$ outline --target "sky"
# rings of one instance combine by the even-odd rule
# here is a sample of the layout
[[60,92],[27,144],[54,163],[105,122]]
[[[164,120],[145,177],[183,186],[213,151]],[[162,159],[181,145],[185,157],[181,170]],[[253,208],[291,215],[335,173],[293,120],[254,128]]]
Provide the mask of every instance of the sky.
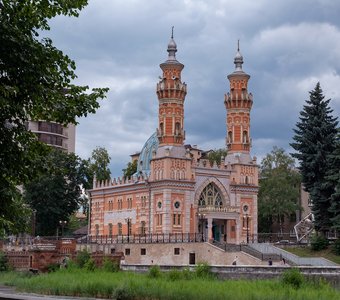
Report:
[[188,90],[185,102],[185,116],[186,144],[196,145],[203,150],[224,148],[226,132],[226,110],[224,104],[224,94],[229,92],[228,74],[233,72],[238,39],[244,61],[243,70],[251,76],[248,87],[254,98],[251,116],[252,153],[259,161],[276,146],[284,148],[288,153],[293,152],[289,145],[292,140],[293,130],[310,92],[319,81],[326,99],[331,98],[330,105],[334,116],[340,115],[340,1],[328,0],[171,0],[89,0],[89,5],[81,11],[78,18],[58,17],[50,20],[51,30],[45,34],[53,39],[54,45],[76,62],[77,84],[93,87],[106,87],[110,89],[105,100],[100,100],[100,107],[96,113],[78,119],[79,124],[76,131],[76,154],[83,158],[88,158],[97,146],[106,148],[111,158],[110,169],[113,177],[122,176],[122,170],[130,160],[130,155],[141,150],[146,140],[155,132],[158,122],[158,102],[156,92],[156,85],[162,72],[159,65],[167,59],[167,47],[171,34],[171,27],[174,26],[174,37],[178,51],[175,58],[186,66],[182,72],[182,81],[186,82]]

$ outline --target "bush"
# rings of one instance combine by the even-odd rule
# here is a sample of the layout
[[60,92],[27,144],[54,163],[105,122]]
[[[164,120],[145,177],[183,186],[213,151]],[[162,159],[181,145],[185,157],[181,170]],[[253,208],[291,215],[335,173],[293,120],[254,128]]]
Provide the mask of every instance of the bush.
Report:
[[168,272],[167,276],[168,274],[168,278],[172,281],[174,281],[182,279],[183,276],[181,271],[180,271],[176,269],[172,269]]
[[191,270],[187,267],[183,269],[182,274],[183,279],[189,280],[193,279],[193,277],[194,273],[190,271]]
[[90,253],[86,250],[88,249],[84,249],[84,250],[78,252],[77,256],[76,257],[76,263],[78,267],[83,268],[86,263],[90,260]]
[[94,260],[91,257],[84,265],[84,269],[86,269],[88,271],[94,271],[96,269],[96,265]]
[[126,300],[135,299],[132,292],[130,288],[126,286],[119,286],[121,287],[117,287],[113,293],[112,298],[118,300]]
[[301,287],[305,280],[305,279],[302,273],[296,268],[292,268],[292,269],[285,271],[282,276],[282,281],[283,283],[291,286],[297,289],[297,288]]
[[110,258],[106,257],[105,257],[103,261],[102,269],[107,272],[118,272],[120,268],[118,263],[111,260]]
[[340,239],[337,239],[334,244],[333,246],[333,250],[332,248],[333,252],[337,255],[340,255]]
[[161,275],[160,267],[157,265],[152,266],[149,270],[148,275],[151,278],[159,278]]
[[201,263],[199,263],[196,268],[195,273],[198,278],[212,278],[213,276],[212,271],[211,273],[210,266],[205,262]]
[[319,251],[327,248],[328,244],[329,244],[328,240],[322,235],[313,235],[311,239],[311,249],[315,251]]
[[4,252],[0,251],[0,272],[5,271],[9,270],[8,269],[8,263],[7,258]]
[[60,264],[56,263],[52,263],[48,265],[47,268],[47,270],[50,274],[50,272],[54,272],[58,270],[59,268],[60,270]]

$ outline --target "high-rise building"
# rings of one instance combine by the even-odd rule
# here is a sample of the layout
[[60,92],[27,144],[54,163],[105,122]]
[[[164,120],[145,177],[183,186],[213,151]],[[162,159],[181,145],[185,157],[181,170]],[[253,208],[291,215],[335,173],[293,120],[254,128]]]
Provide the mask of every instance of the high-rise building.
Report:
[[64,126],[59,123],[54,122],[38,121],[29,121],[27,125],[28,130],[29,130],[36,134],[39,141],[43,142],[58,149],[69,152],[75,152],[75,125],[71,124]]

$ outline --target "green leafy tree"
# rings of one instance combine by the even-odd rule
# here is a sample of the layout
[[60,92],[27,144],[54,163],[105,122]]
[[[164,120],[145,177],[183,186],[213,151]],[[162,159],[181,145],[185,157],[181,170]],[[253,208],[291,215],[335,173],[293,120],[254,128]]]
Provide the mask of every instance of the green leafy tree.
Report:
[[132,175],[136,173],[137,171],[137,165],[138,161],[136,160],[132,161],[134,162],[130,162],[128,163],[126,168],[124,169],[123,170],[123,175],[125,179],[130,179]]
[[0,143],[1,147],[0,156],[0,192],[1,196],[0,231],[7,230],[13,231],[18,230],[18,225],[15,221],[16,211],[20,208],[15,200],[17,193],[16,186],[26,182],[33,177],[36,169],[32,162],[36,161],[42,150],[34,135],[26,129],[25,124],[29,119],[38,120],[55,121],[63,124],[76,123],[76,118],[94,112],[99,106],[97,100],[105,97],[106,89],[99,89],[95,88],[89,91],[87,86],[76,86],[71,82],[76,78],[74,61],[53,45],[51,39],[40,36],[50,29],[48,21],[57,15],[78,16],[80,10],[87,5],[87,0],[69,1],[45,1],[41,0],[33,1],[24,0],[20,1],[2,0],[0,4]]
[[332,116],[332,110],[329,106],[330,99],[324,100],[324,95],[318,82],[315,89],[310,92],[310,99],[306,103],[300,113],[300,120],[298,121],[294,130],[295,134],[293,138],[294,142],[290,145],[297,151],[291,155],[299,160],[300,164],[299,168],[302,176],[302,181],[305,188],[309,194],[313,203],[312,210],[315,220],[314,224],[317,231],[324,232],[330,229],[332,213],[330,212],[331,202],[331,196],[334,192],[334,187],[326,183],[326,175],[329,169],[331,169],[329,157],[335,149],[336,144],[337,124],[337,118]]
[[39,159],[36,164],[41,170],[38,176],[24,186],[24,195],[25,201],[29,204],[31,208],[36,210],[36,234],[43,235],[54,235],[59,225],[59,221],[69,221],[70,216],[79,208],[81,195],[82,194],[81,187],[82,183],[86,180],[81,168],[82,160],[73,153],[69,154],[58,150],[51,150],[50,154]]
[[[88,161],[88,167],[90,172],[89,177],[90,179],[91,175],[93,180],[93,176],[96,176],[96,180],[99,181],[109,180],[110,178],[111,173],[109,167],[110,161],[111,159],[109,155],[107,150],[103,147],[96,147],[92,152],[91,156]],[[92,182],[90,182],[90,186],[92,187]]]
[[259,231],[264,232],[271,232],[270,228],[274,220],[279,223],[281,231],[283,231],[282,217],[288,217],[297,211],[300,207],[298,203],[299,193],[301,180],[299,174],[294,167],[294,159],[281,148],[274,147],[272,151],[264,157],[261,163],[260,174],[260,187],[258,197],[258,201]]
[[212,164],[215,162],[219,165],[221,164],[222,157],[226,157],[227,153],[227,150],[223,148],[219,148],[221,149],[216,149],[212,151],[208,154],[208,159],[211,165]]

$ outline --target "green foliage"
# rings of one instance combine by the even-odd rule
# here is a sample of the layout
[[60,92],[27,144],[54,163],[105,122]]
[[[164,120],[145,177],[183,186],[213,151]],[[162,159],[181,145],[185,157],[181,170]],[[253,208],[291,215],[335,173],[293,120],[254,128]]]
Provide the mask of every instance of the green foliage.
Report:
[[49,264],[47,267],[47,271],[50,272],[54,272],[58,270],[59,268],[60,270],[60,264],[56,263],[51,263],[53,264]]
[[148,276],[151,278],[157,278],[161,277],[162,274],[159,266],[158,265],[155,265],[151,266],[148,272]]
[[198,278],[211,278],[213,277],[213,273],[211,271],[211,267],[205,262],[200,262],[202,263],[198,263],[197,267],[196,265],[195,273]]
[[287,285],[289,285],[297,289],[301,287],[305,281],[305,279],[303,275],[297,268],[292,268],[292,269],[285,271],[282,276],[282,282]]
[[126,300],[135,299],[135,298],[130,288],[126,285],[121,285],[116,288],[113,293],[112,298],[116,300]]
[[299,168],[302,176],[302,181],[306,190],[310,195],[313,205],[312,209],[315,219],[314,224],[317,231],[328,231],[332,225],[331,217],[334,217],[330,210],[331,204],[330,198],[334,192],[335,186],[328,180],[326,176],[333,167],[330,162],[330,155],[334,152],[336,145],[337,123],[337,118],[332,116],[332,110],[329,105],[330,100],[324,100],[323,92],[318,82],[315,89],[310,92],[310,96],[300,113],[300,119],[294,130],[295,134],[293,138],[294,142],[290,144],[296,152],[291,155],[299,160],[300,164]]
[[328,239],[324,236],[320,234],[318,235],[316,234],[311,237],[311,249],[314,251],[319,251],[327,248],[329,244],[329,243]]
[[50,29],[48,24],[49,20],[57,15],[78,16],[79,11],[86,6],[87,0],[79,0],[77,1],[1,1],[0,18],[0,72],[1,76],[0,87],[0,139],[2,147],[0,154],[0,188],[1,196],[0,231],[21,231],[22,223],[16,222],[18,214],[18,206],[14,203],[16,195],[16,186],[25,183],[34,176],[36,169],[33,161],[45,151],[43,146],[36,140],[35,135],[26,129],[25,124],[29,119],[38,120],[55,121],[63,124],[76,123],[76,118],[95,112],[99,106],[98,99],[105,97],[106,89],[93,88],[90,92],[87,86],[75,86],[72,81],[76,78],[75,69],[75,63],[61,51],[53,46],[51,39],[39,35],[44,34]]
[[110,161],[111,159],[109,155],[107,150],[103,147],[97,147],[91,152],[91,157],[87,160],[87,164],[89,172],[88,177],[89,177],[89,181],[87,186],[83,186],[87,189],[92,187],[93,177],[95,176],[97,181],[102,181],[109,180],[110,178],[111,173],[109,167]]
[[126,168],[124,169],[123,170],[123,175],[125,179],[130,179],[134,173],[135,174],[137,171],[137,165],[138,161],[136,160],[132,161],[134,162],[130,162],[128,163]]
[[191,271],[190,270],[188,267],[184,268],[182,271],[182,275],[183,279],[188,280],[189,280],[193,279],[194,275],[195,274]]
[[36,234],[41,235],[54,235],[58,226],[60,226],[59,221],[64,220],[68,221],[70,216],[78,210],[80,204],[82,192],[80,186],[86,180],[85,175],[82,171],[82,161],[79,157],[72,153],[69,154],[52,148],[49,154],[37,160],[34,164],[41,170],[35,178],[25,185],[24,199],[29,204],[31,208],[36,210]]
[[221,149],[215,149],[208,154],[208,159],[211,165],[212,164],[215,162],[219,165],[221,164],[222,157],[226,157],[227,154],[227,150],[223,148],[219,148]]
[[337,239],[334,243],[332,247],[333,248],[333,252],[337,255],[340,256],[340,239]]
[[8,265],[7,258],[4,252],[0,251],[0,272],[3,272],[8,270]]
[[78,252],[76,258],[75,262],[79,268],[83,268],[85,264],[89,261],[91,257],[89,251],[88,253],[87,249],[83,249],[83,250]]
[[102,269],[107,272],[118,272],[120,269],[119,264],[116,262],[111,260],[110,258],[106,257],[105,257],[103,261]]
[[176,269],[172,269],[167,273],[167,277],[172,281],[174,281],[179,280],[183,278],[183,273],[180,271]]
[[96,265],[94,260],[91,258],[87,260],[84,265],[83,268],[88,271],[94,271],[96,269]]
[[297,209],[300,209],[298,202],[300,190],[301,179],[299,173],[294,168],[294,159],[281,148],[273,147],[273,150],[265,156],[261,163],[260,176],[260,187],[258,197],[258,202],[259,232],[271,232],[271,223],[275,220],[282,226],[281,220],[283,216],[289,217],[291,214],[295,213]]

